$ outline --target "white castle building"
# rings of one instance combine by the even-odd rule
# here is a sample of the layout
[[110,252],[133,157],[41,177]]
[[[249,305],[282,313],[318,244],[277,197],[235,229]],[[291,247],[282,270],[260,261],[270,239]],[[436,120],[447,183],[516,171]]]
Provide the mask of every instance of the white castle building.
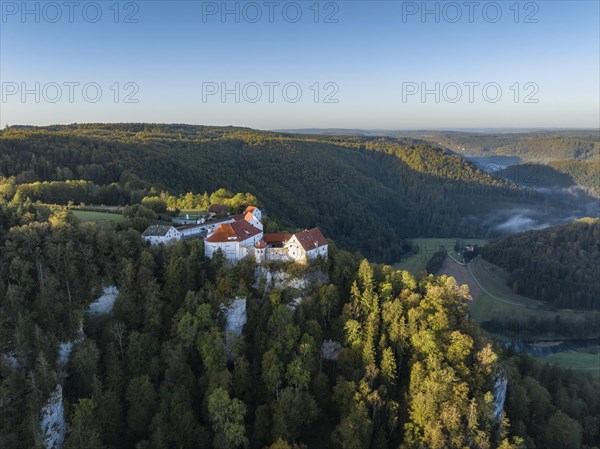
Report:
[[220,249],[229,261],[238,261],[248,256],[254,257],[259,264],[271,260],[294,261],[303,262],[320,257],[326,258],[328,254],[328,245],[327,241],[319,229],[315,228],[294,234],[286,233],[263,234],[262,213],[256,206],[249,206],[240,214],[196,224],[191,224],[179,227],[152,225],[141,235],[152,244],[168,243],[175,240],[204,237],[205,256],[211,258]]
[[236,261],[248,256],[254,257],[259,264],[271,260],[276,260],[306,262],[319,256],[326,258],[328,254],[328,245],[327,241],[319,229],[315,228],[295,234],[281,233],[263,234],[262,213],[258,208],[250,206],[242,214],[232,217],[235,221],[220,224],[213,233],[209,234],[205,239],[205,253],[206,257],[212,257],[217,250],[221,249],[228,260]]

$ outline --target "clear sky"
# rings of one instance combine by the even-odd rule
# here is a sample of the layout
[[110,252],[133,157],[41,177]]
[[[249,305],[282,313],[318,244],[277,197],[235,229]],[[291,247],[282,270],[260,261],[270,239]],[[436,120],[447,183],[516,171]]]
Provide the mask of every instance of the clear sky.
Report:
[[600,127],[600,1],[485,2],[311,1],[203,2],[199,1],[59,2],[1,2],[0,35],[0,125],[90,122],[149,122],[247,126],[262,129],[325,127],[377,129],[419,129],[519,127]]

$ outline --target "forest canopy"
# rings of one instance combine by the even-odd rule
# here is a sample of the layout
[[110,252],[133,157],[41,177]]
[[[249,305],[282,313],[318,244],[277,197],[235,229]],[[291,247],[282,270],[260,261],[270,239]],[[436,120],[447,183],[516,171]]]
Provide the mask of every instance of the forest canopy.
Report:
[[[182,241],[169,246],[148,247],[134,230],[109,231],[93,223],[81,223],[66,210],[49,211],[46,207],[12,201],[1,208],[4,225],[0,242],[0,337],[1,349],[0,370],[1,406],[0,441],[3,447],[30,448],[39,443],[41,410],[48,399],[60,393],[69,427],[64,449],[115,448],[262,448],[266,447],[357,448],[483,447],[520,448],[520,440],[509,437],[507,421],[500,430],[493,412],[494,382],[499,360],[493,346],[467,317],[468,288],[458,286],[453,278],[428,276],[420,278],[360,259],[332,246],[328,261],[306,267],[279,267],[297,276],[317,276],[302,292],[272,287],[257,281],[256,265],[248,259],[231,266],[221,257],[205,260],[201,241]],[[247,325],[235,340],[224,331],[224,311],[236,297],[247,299]],[[107,284],[119,288],[112,312],[97,316],[88,314],[89,305]],[[336,358],[324,359],[321,348],[326,339],[340,342]],[[73,345],[69,355],[61,356],[64,341]],[[289,303],[300,293],[302,302],[294,310]]]
[[487,260],[507,270],[510,274],[508,284],[517,293],[548,302],[558,308],[569,308],[595,310],[600,309],[600,280],[598,276],[598,270],[600,266],[600,219],[585,218],[563,225],[511,235],[487,244],[483,249],[481,254]]

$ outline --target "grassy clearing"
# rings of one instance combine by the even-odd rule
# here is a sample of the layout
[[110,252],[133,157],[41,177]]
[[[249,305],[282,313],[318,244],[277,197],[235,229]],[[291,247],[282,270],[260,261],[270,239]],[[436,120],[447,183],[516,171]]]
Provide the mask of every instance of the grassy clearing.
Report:
[[548,309],[548,304],[514,293],[510,287],[506,284],[508,277],[508,273],[496,265],[490,263],[479,257],[472,262],[470,268],[472,273],[486,291],[493,296],[497,296],[501,298],[530,308],[539,309]]
[[481,322],[502,315],[516,315],[522,317],[534,316],[540,318],[553,319],[558,315],[565,317],[570,315],[595,314],[600,320],[600,312],[594,312],[570,310],[566,309],[556,310],[551,308],[547,303],[516,294],[506,284],[507,273],[499,267],[479,258],[472,262],[470,266],[470,273],[482,288],[478,290],[482,291],[478,297],[471,310],[472,315],[475,320]]
[[88,211],[76,210],[73,209],[69,211],[79,219],[84,222],[88,221],[92,221],[97,223],[107,228],[113,228],[118,223],[126,221],[122,215],[113,213],[105,212]]
[[[519,307],[505,302],[499,301],[496,299],[483,292],[475,300],[471,308],[471,314],[472,318],[479,322],[486,321],[494,317],[512,315],[519,315],[520,317],[529,316],[539,316],[544,314],[548,314],[551,312],[539,310],[534,308]],[[556,312],[551,313],[552,319],[557,313]]]
[[[412,244],[418,247],[419,251],[415,254],[409,256],[394,265],[395,268],[408,271],[415,274],[419,273],[425,270],[425,266],[430,259],[443,245],[451,256],[460,261],[463,260],[453,250],[457,238],[420,238],[409,240]],[[460,239],[466,244],[477,244],[481,246],[485,244],[488,240],[480,239]]]
[[570,352],[565,352],[553,354],[546,356],[535,357],[540,363],[554,363],[564,367],[593,373],[600,376],[600,354],[593,354],[576,351],[568,351]]

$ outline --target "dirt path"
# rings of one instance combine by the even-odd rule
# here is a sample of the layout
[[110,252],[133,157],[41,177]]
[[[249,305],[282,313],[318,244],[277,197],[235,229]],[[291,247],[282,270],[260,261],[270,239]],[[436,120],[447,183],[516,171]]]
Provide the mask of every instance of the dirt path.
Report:
[[474,279],[465,265],[460,264],[448,255],[437,274],[442,276],[442,274],[454,277],[459,285],[466,284],[469,286],[470,293],[474,301],[478,299],[482,293],[482,288]]
[[469,288],[474,302],[484,293],[491,298],[498,301],[515,306],[525,308],[536,308],[501,298],[493,294],[484,288],[471,270],[471,264],[464,264],[457,261],[449,255],[445,260],[437,274],[439,275],[443,274],[454,277],[459,285],[466,284],[470,287]]

